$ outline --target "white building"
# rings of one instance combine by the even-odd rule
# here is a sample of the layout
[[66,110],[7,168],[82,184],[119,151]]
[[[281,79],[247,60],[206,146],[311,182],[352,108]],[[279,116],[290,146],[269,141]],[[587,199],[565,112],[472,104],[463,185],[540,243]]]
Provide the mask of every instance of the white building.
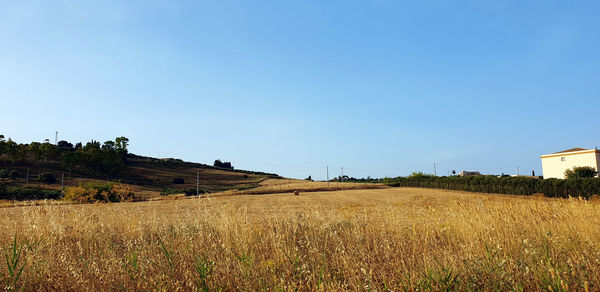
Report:
[[476,176],[481,175],[481,173],[477,171],[461,171],[459,174],[459,176],[463,177],[464,176]]
[[600,150],[594,149],[573,148],[571,149],[541,156],[543,175],[544,178],[558,178],[565,179],[564,171],[576,167],[589,166],[598,171],[600,164]]

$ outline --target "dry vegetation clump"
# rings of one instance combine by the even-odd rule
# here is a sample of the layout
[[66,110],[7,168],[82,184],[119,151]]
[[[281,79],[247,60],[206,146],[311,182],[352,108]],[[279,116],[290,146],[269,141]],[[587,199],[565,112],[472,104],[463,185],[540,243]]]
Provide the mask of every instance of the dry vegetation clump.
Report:
[[301,196],[279,195],[226,197],[205,199],[90,205],[51,205],[0,209],[0,253],[8,260],[0,266],[0,279],[6,289],[43,290],[199,290],[207,291],[306,290],[549,290],[600,290],[600,202],[576,200],[523,198],[420,189],[383,189],[314,193],[306,193]]
[[102,183],[80,183],[78,186],[66,187],[64,193],[64,200],[68,202],[81,203],[108,202],[122,202],[133,201],[135,196],[132,187],[124,184]]

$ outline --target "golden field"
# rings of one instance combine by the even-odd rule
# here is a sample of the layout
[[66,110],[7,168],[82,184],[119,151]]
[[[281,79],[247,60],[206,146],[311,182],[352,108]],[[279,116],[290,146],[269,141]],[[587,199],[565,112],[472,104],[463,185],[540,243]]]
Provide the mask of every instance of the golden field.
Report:
[[386,188],[315,192],[302,192],[298,197],[289,193],[258,195],[242,195],[111,204],[79,205],[62,205],[48,204],[0,209],[0,250],[3,258],[0,269],[4,289],[75,291],[142,290],[263,291],[322,290],[328,291],[351,290],[394,291],[405,290],[509,290],[594,291],[600,288],[600,202],[467,193],[439,190],[407,188]]
[[329,182],[310,181],[293,179],[266,179],[258,183],[257,187],[241,190],[235,189],[218,193],[212,196],[252,195],[263,194],[272,194],[292,192],[296,191],[303,192],[336,191],[347,190],[370,189],[378,189],[387,188],[385,184],[369,183]]

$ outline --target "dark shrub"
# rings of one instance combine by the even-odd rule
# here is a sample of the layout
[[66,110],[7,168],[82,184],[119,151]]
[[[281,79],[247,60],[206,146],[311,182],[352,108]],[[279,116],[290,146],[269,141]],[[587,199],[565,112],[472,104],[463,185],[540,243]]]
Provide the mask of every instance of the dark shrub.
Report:
[[185,184],[185,182],[184,178],[183,178],[177,177],[179,178],[174,178],[172,181],[173,184]]
[[[188,189],[184,190],[184,192],[186,195],[187,196],[195,196],[196,194],[196,189]],[[202,190],[198,190],[198,194],[203,194],[206,193]]]
[[597,172],[593,167],[585,166],[581,167],[575,167],[571,169],[567,169],[564,173],[566,177],[566,178],[570,179],[583,178],[591,178],[595,176],[596,176]]
[[178,194],[184,193],[183,192],[183,191],[178,189],[170,188],[166,188],[159,194],[163,196],[167,195]]
[[36,188],[21,188],[10,186],[0,185],[0,199],[17,200],[27,200],[50,199],[59,199],[61,195],[61,192],[57,190],[52,190]]
[[12,170],[8,175],[8,177],[9,177],[14,180],[15,179],[19,178],[20,175],[19,174],[16,170]]
[[214,165],[215,167],[220,168],[229,169],[233,169],[231,162],[223,162],[219,159],[217,159],[216,161],[215,159]]
[[40,182],[51,184],[56,182],[57,181],[55,176],[51,173],[47,172],[44,172],[39,174],[38,178]]
[[7,178],[9,174],[9,171],[5,169],[0,169],[0,178]]

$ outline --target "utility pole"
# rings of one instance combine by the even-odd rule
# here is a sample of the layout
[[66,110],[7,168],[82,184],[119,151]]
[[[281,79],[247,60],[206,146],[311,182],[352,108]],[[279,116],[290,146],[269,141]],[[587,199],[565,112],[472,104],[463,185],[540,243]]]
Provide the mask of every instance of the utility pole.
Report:
[[517,177],[519,174],[519,166],[517,166]]
[[327,167],[327,186],[329,190],[329,178],[328,165]]
[[58,131],[56,131],[55,134],[55,145],[57,145],[58,141]]
[[341,167],[341,173],[340,182],[344,181],[343,180],[343,175],[344,177],[343,172],[343,167]]
[[64,172],[62,173],[61,186],[61,193],[65,194],[64,193]]
[[433,163],[434,169],[434,176],[437,176],[436,170],[436,166],[435,162]]
[[197,181],[196,186],[197,196],[199,196],[199,172],[197,172]]

